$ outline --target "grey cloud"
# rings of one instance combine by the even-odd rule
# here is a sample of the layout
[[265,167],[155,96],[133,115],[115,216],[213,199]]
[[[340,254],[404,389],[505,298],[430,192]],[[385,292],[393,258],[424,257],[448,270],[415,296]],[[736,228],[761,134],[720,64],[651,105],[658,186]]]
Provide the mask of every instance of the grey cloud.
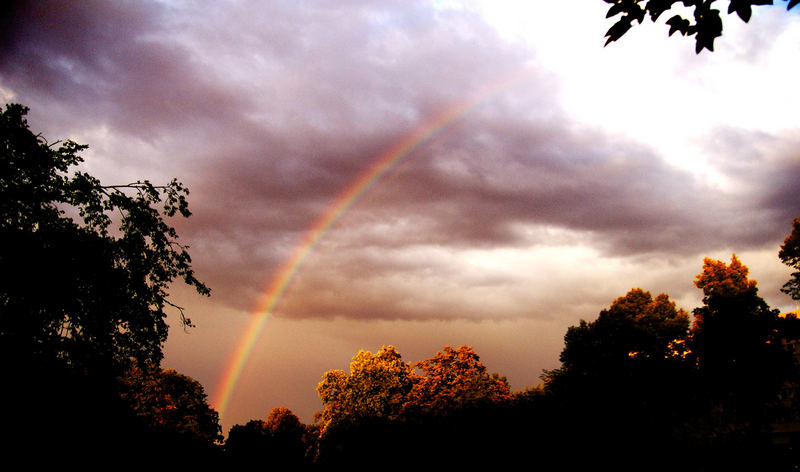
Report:
[[[153,158],[170,162],[171,175],[191,177],[193,218],[179,229],[193,248],[198,275],[212,286],[217,300],[243,308],[252,308],[265,285],[297,246],[307,230],[373,161],[436,114],[460,105],[483,88],[536,62],[533,52],[502,38],[469,10],[433,10],[429,2],[348,2],[246,2],[215,4],[202,16],[194,3],[78,2],[67,7],[55,2],[34,8],[20,3],[0,44],[0,86],[13,90],[26,105],[57,103],[66,111],[53,120],[108,126],[112,148],[135,136],[165,150]],[[305,313],[341,313],[348,304],[358,313],[394,318],[401,306],[412,318],[429,316],[430,305],[407,305],[410,287],[391,289],[392,277],[425,275],[462,281],[467,287],[512,283],[497,274],[485,280],[410,257],[413,248],[530,247],[554,243],[540,228],[553,227],[583,234],[606,255],[637,256],[656,253],[691,254],[734,241],[751,247],[775,237],[774,223],[798,209],[789,196],[798,169],[789,156],[764,177],[775,186],[752,185],[747,205],[665,163],[654,149],[600,132],[576,127],[558,107],[558,84],[542,69],[532,80],[486,98],[430,142],[415,151],[360,200],[327,236],[340,255],[325,258],[331,276],[373,278],[375,291],[358,294],[359,308],[354,308],[354,295],[326,292],[325,272],[305,286],[320,292],[304,309]],[[765,217],[760,211],[765,205],[775,213]]]
[[730,223],[721,229],[721,238],[749,248],[781,241],[789,232],[792,219],[800,216],[800,201],[797,197],[800,186],[800,156],[797,138],[787,133],[770,134],[729,127],[714,129],[706,139],[708,152],[712,157],[711,162],[727,181],[724,197],[735,209],[729,213]]
[[237,90],[221,86],[213,71],[203,67],[189,49],[169,40],[164,31],[164,8],[155,3],[88,1],[84,2],[15,2],[7,20],[11,27],[6,30],[0,43],[0,78],[18,92],[36,102],[69,104],[72,118],[91,126],[102,122],[114,127],[115,131],[152,139],[175,132],[188,125],[198,126],[208,121],[235,120],[231,110],[246,107]]

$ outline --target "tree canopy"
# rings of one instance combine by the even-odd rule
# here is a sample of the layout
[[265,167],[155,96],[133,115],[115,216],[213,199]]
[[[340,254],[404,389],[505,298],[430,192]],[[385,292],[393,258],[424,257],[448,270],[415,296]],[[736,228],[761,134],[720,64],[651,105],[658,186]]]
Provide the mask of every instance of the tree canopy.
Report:
[[178,435],[190,440],[211,443],[222,440],[221,429],[218,420],[218,413],[207,404],[207,397],[201,384],[195,380],[172,369],[161,369],[149,363],[132,363],[120,378],[120,396],[139,420],[154,432]]
[[795,300],[800,300],[800,217],[793,220],[791,232],[786,238],[780,248],[779,257],[782,262],[794,270],[789,281],[785,283],[781,290],[783,292],[790,295]]
[[682,309],[678,309],[665,293],[652,298],[651,293],[635,287],[625,295],[614,300],[608,309],[602,310],[595,321],[589,322],[581,320],[578,326],[569,327],[565,336],[565,346],[560,356],[562,367],[545,373],[545,379],[551,389],[579,392],[597,388],[601,385],[611,385],[636,374],[631,370],[655,372],[653,367],[663,365],[665,361],[681,355],[681,345],[688,331],[688,314]]
[[317,392],[325,407],[318,415],[318,420],[323,431],[333,422],[345,420],[355,420],[372,417],[392,419],[398,417],[408,394],[413,387],[415,375],[411,364],[403,361],[399,352],[392,345],[384,346],[374,354],[368,351],[361,350],[352,358],[349,375],[340,370],[331,370],[326,372],[317,387]]
[[229,457],[238,465],[247,466],[268,463],[270,467],[280,470],[295,470],[307,465],[306,451],[313,435],[307,426],[303,424],[295,414],[287,408],[276,407],[269,414],[266,420],[251,420],[244,425],[235,425],[231,428],[225,444],[225,450]]
[[0,345],[9,350],[78,366],[119,362],[131,358],[158,364],[167,335],[166,308],[175,308],[185,326],[192,323],[168,298],[168,289],[173,280],[181,279],[202,294],[209,295],[209,289],[195,277],[187,247],[179,242],[177,231],[167,222],[173,216],[189,217],[186,187],[174,179],[166,185],[155,185],[146,180],[118,185],[104,185],[96,178],[75,168],[83,162],[80,152],[88,147],[69,140],[50,143],[30,130],[25,116],[29,109],[18,104],[8,104],[0,115],[0,241]]
[[[173,309],[185,327],[192,326],[182,308],[169,301],[169,290],[174,280],[181,280],[205,296],[210,290],[195,277],[188,250],[169,221],[173,216],[189,217],[186,187],[176,180],[157,186],[146,180],[109,186],[81,170],[81,153],[88,147],[69,140],[51,142],[30,130],[26,117],[29,109],[19,104],[7,104],[0,113],[0,353],[5,381],[13,387],[0,392],[4,405],[12,405],[4,423],[16,436],[5,444],[11,449],[33,442],[47,444],[52,457],[90,457],[99,462],[111,457],[130,456],[133,450],[143,462],[172,447],[189,448],[205,458],[219,433],[215,412],[208,407],[200,384],[176,372],[159,370],[168,329],[167,312]],[[140,370],[127,369],[132,365],[140,365]]]
[[699,388],[724,416],[711,418],[711,422],[726,430],[755,428],[775,418],[774,410],[787,383],[797,381],[796,360],[788,347],[796,338],[797,320],[793,317],[781,317],[778,310],[771,309],[759,295],[756,281],[748,278],[748,268],[733,254],[729,264],[708,258],[704,260],[703,270],[696,278],[695,285],[703,291],[703,305],[694,310],[695,322],[691,331],[691,357],[698,370]]
[[485,366],[480,362],[480,358],[470,346],[462,345],[455,349],[447,345],[432,358],[418,362],[415,366],[423,371],[423,375],[418,377],[406,403],[406,409],[419,412],[436,413],[445,413],[456,409],[511,400],[511,392],[507,380],[497,374],[489,374]]
[[[666,21],[670,36],[677,32],[684,36],[695,36],[695,50],[698,54],[705,49],[713,52],[715,39],[723,35],[723,21],[719,10],[713,7],[716,0],[603,0],[610,5],[606,18],[618,17],[606,34],[606,45],[619,39],[633,27],[634,23],[642,24],[648,16],[654,23],[667,11],[678,11]],[[753,6],[772,5],[774,0],[728,0],[727,14],[735,14],[746,23],[750,20]],[[788,0],[787,10],[792,9],[800,0]]]

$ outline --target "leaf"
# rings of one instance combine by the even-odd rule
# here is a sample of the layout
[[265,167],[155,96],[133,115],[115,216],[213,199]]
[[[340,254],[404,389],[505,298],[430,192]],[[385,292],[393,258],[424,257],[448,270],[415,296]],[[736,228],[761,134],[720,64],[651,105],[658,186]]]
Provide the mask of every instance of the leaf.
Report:
[[620,38],[632,27],[631,20],[626,16],[621,19],[617,22],[607,31],[606,36],[608,39],[605,44],[606,47],[610,42],[618,40]]
[[680,32],[685,37],[690,26],[689,20],[683,18],[679,15],[675,15],[665,23],[670,26],[669,35],[670,37],[676,32]]
[[800,3],[800,0],[790,0],[787,7],[787,11],[791,9],[799,3]]
[[637,2],[630,8],[629,14],[632,18],[637,20],[640,25],[644,21],[646,14],[645,9],[639,6]]
[[747,0],[731,0],[729,6],[728,10],[728,14],[732,13],[735,11],[740,18],[746,23],[749,22],[750,17],[751,19],[752,12],[750,4]]
[[703,49],[707,49],[713,52],[714,39],[722,35],[723,25],[719,14],[719,10],[709,8],[704,11],[699,9],[695,14],[697,30],[696,41],[696,53],[700,53]]
[[698,38],[696,42],[696,54],[699,54],[703,49],[707,49],[713,53],[714,48],[713,42],[714,42],[713,38]]
[[676,0],[650,0],[647,5],[646,9],[650,14],[651,19],[654,23],[659,18],[661,14],[670,9],[671,9]]
[[625,6],[621,3],[615,3],[614,5],[610,7],[607,13],[606,18],[609,18],[625,12],[626,10]]

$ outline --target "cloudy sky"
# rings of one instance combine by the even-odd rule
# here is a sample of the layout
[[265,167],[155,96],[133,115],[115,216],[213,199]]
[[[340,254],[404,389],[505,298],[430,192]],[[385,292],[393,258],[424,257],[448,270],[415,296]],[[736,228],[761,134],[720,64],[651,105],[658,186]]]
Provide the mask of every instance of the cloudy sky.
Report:
[[[256,316],[268,316],[224,412],[223,428],[266,416],[273,407],[287,406],[308,423],[321,407],[314,388],[326,369],[345,368],[356,351],[394,344],[408,362],[426,359],[446,345],[472,345],[490,370],[506,375],[515,390],[538,384],[542,370],[557,367],[565,330],[582,318],[589,320],[633,287],[668,295],[687,311],[699,305],[701,294],[692,284],[705,256],[728,261],[734,252],[748,265],[768,303],[785,311],[796,307],[779,289],[791,272],[777,260],[778,247],[800,213],[799,95],[792,88],[800,79],[800,17],[781,8],[759,7],[749,25],[725,14],[725,33],[712,53],[695,54],[692,40],[668,36],[663,20],[634,28],[618,42],[604,48],[606,3],[596,0],[569,1],[454,0],[240,1],[161,1],[34,2],[5,16],[0,35],[0,98],[30,106],[30,126],[49,140],[68,138],[90,145],[84,168],[107,184],[147,179],[163,183],[175,176],[190,188],[191,219],[174,222],[191,250],[197,275],[214,290],[208,300],[176,285],[173,301],[186,307],[197,327],[185,334],[174,321],[163,364],[198,379],[218,407],[221,380],[237,346]],[[262,313],[266,292],[315,227],[383,157],[418,136],[425,137],[352,202],[302,261],[270,315]]]

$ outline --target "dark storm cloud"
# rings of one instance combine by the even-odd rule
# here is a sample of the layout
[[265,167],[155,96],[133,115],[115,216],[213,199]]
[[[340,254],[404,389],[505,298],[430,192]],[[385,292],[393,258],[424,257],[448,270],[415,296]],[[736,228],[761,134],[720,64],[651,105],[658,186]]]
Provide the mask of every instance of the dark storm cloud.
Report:
[[469,246],[536,244],[518,231],[521,225],[549,225],[593,234],[606,252],[617,255],[651,251],[688,252],[705,243],[697,238],[728,211],[724,203],[709,203],[718,192],[697,182],[689,173],[667,166],[653,150],[625,140],[611,138],[599,132],[582,131],[578,134],[556,122],[516,123],[509,117],[507,123],[483,122],[478,116],[415,157],[410,165],[402,168],[371,205],[353,212],[378,212],[386,222],[401,214],[417,224],[407,225],[406,239],[390,234],[396,244],[407,242]]
[[7,25],[2,34],[0,57],[0,76],[6,86],[38,103],[66,106],[73,120],[109,124],[117,132],[121,131],[142,138],[149,139],[209,120],[220,121],[233,119],[232,109],[244,108],[244,103],[235,91],[219,85],[212,71],[206,68],[180,43],[164,41],[165,8],[153,3],[137,2],[82,1],[78,2],[13,2],[8,8]]
[[[108,126],[110,147],[124,147],[128,138],[157,143],[155,159],[171,164],[169,173],[190,184],[193,219],[179,225],[182,236],[191,243],[198,274],[215,289],[215,299],[248,309],[314,223],[359,174],[370,168],[377,158],[436,114],[460,105],[484,87],[527,68],[537,69],[535,55],[519,44],[510,43],[469,10],[435,10],[428,2],[247,2],[216,4],[87,1],[66,3],[14,3],[3,32],[0,55],[0,83],[27,105],[57,106],[63,113],[41,119],[87,127]],[[775,237],[775,223],[797,208],[789,195],[798,169],[789,156],[748,186],[748,203],[665,163],[658,151],[625,138],[575,126],[558,105],[559,88],[547,71],[538,70],[534,78],[486,99],[401,163],[358,202],[326,238],[336,251],[327,254],[321,273],[307,279],[306,288],[318,291],[303,313],[342,313],[348,305],[351,316],[424,318],[442,307],[419,297],[413,304],[414,285],[392,289],[398,277],[450,279],[459,287],[502,286],[511,280],[497,274],[480,278],[446,265],[436,266],[412,248],[530,247],[561,243],[540,229],[552,227],[582,235],[605,255],[690,254],[733,242],[754,246]],[[325,276],[370,279],[374,284],[354,297],[338,282],[325,282]],[[762,206],[770,208],[769,225],[763,225]]]

